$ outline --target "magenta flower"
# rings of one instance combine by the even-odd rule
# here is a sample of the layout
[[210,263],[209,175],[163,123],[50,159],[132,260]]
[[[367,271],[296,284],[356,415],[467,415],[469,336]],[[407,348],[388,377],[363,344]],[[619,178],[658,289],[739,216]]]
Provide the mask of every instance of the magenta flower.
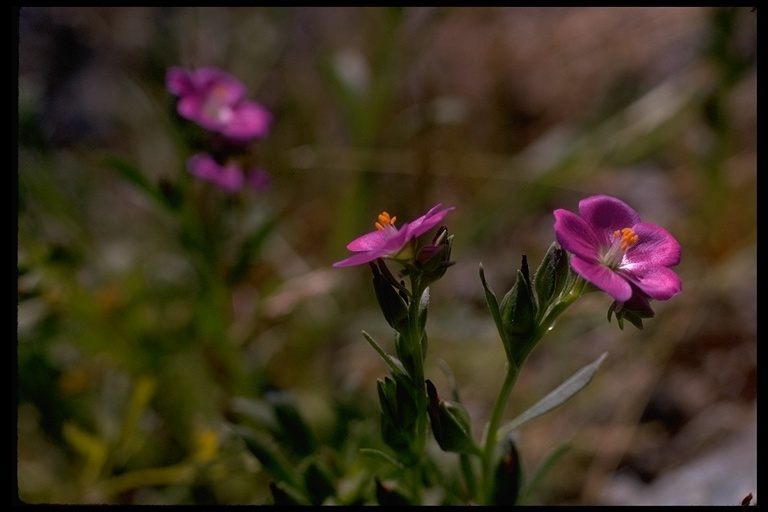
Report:
[[635,304],[639,310],[649,309],[647,299],[666,300],[681,292],[682,286],[679,276],[668,268],[679,264],[681,256],[681,246],[665,229],[653,224],[641,222],[638,214],[621,200],[605,195],[598,195],[582,199],[579,204],[580,217],[569,211],[562,209],[554,210],[556,220],[554,226],[557,242],[572,255],[570,262],[574,271],[592,284],[606,292],[618,302]]
[[255,102],[246,99],[246,88],[240,81],[223,71],[213,67],[206,67],[191,71],[177,67],[172,67],[166,73],[166,85],[169,91],[180,98],[176,107],[179,115],[196,123],[208,131],[219,133],[238,143],[245,143],[263,137],[267,134],[272,117],[267,109]]
[[221,165],[208,153],[199,153],[190,157],[187,162],[187,169],[193,175],[203,180],[208,181],[225,191],[231,193],[236,193],[248,186],[257,192],[268,187],[271,181],[269,173],[262,169],[256,168],[245,171],[236,163],[231,161]]
[[334,263],[332,267],[343,267],[359,265],[373,261],[379,258],[398,259],[406,259],[412,256],[414,252],[406,250],[411,242],[440,223],[443,219],[454,207],[440,209],[441,205],[439,204],[432,208],[424,215],[409,223],[403,224],[398,230],[395,226],[396,217],[390,215],[386,212],[380,214],[375,225],[377,229],[359,237],[348,244],[346,249],[359,253],[344,260]]

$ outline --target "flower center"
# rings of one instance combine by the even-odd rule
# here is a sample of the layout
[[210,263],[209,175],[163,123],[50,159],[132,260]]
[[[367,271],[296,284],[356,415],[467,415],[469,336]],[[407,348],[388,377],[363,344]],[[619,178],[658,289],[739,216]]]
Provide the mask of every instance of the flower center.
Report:
[[203,109],[209,117],[219,122],[224,124],[228,123],[233,116],[233,110],[227,103],[227,89],[225,85],[218,83],[213,86],[213,87],[205,101]]
[[639,239],[638,235],[630,228],[624,228],[613,233],[610,246],[604,255],[602,261],[607,266],[614,269],[618,267],[622,261],[626,251],[637,243]]
[[397,218],[396,216],[391,216],[386,212],[382,212],[378,217],[378,221],[374,224],[378,230],[384,230],[389,227],[395,228],[394,224]]

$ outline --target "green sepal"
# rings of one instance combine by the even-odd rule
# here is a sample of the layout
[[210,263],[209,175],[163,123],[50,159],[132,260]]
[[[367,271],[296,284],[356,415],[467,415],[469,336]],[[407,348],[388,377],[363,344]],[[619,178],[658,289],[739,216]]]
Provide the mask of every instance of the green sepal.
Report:
[[370,264],[373,274],[373,285],[376,297],[384,317],[388,324],[398,332],[402,332],[408,328],[408,306],[406,302],[397,287],[393,277],[386,267],[385,263],[380,258],[375,265],[372,261]]
[[435,387],[430,380],[426,380],[427,391],[429,398],[428,410],[433,434],[436,440],[443,451],[462,453],[477,453],[477,448],[472,433],[472,423],[469,414],[464,406],[460,402],[449,400],[443,400],[439,398]]
[[550,246],[534,276],[533,281],[533,288],[535,292],[538,306],[538,310],[542,315],[556,298],[562,293],[568,279],[569,265],[568,254],[555,242]]
[[403,374],[393,374],[394,380],[387,377],[383,379],[377,379],[377,389],[380,403],[382,439],[397,455],[398,459],[408,466],[418,461],[418,454],[415,449],[414,443],[416,439],[416,422],[418,411],[414,388]]
[[504,334],[503,340],[508,359],[513,366],[519,368],[532,348],[531,343],[535,341],[536,325],[536,308],[527,265],[527,258],[523,255],[521,268],[517,271],[517,281],[501,301],[500,308],[501,323]]

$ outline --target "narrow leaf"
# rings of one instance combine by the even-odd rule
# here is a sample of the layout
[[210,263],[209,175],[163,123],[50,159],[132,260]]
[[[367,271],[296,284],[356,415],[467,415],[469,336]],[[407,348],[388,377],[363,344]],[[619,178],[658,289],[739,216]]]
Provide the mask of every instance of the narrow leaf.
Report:
[[264,468],[275,480],[291,487],[301,495],[305,495],[305,490],[303,487],[303,479],[292,465],[276,448],[276,444],[273,440],[249,427],[239,425],[235,425],[231,427],[244,441],[249,451],[257,458]]
[[153,185],[137,167],[118,157],[113,156],[107,158],[105,162],[106,165],[119,173],[124,178],[146,193],[151,197],[166,207],[171,206],[158,188]]
[[394,374],[405,373],[405,371],[402,365],[398,365],[395,359],[385,352],[372,337],[371,335],[364,331],[361,331],[363,335],[372,347],[377,351],[388,366],[390,367]]
[[541,484],[547,475],[554,466],[570,448],[570,446],[566,444],[558,446],[547,455],[537,468],[535,473],[531,478],[529,482],[525,487],[518,503],[523,503]]
[[504,331],[502,325],[500,312],[497,300],[495,294],[488,285],[485,278],[483,265],[481,264],[479,268],[479,272],[484,291],[486,301],[499,333],[504,341]]
[[368,448],[363,448],[359,450],[363,454],[368,456],[372,458],[377,458],[382,460],[393,465],[398,469],[404,469],[406,466],[391,456],[384,452],[376,449]]
[[603,353],[597,360],[585,366],[542,399],[527,410],[501,428],[497,433],[497,439],[503,439],[511,432],[517,429],[524,424],[546,413],[560,405],[569,399],[582,389],[591,381],[607,354]]

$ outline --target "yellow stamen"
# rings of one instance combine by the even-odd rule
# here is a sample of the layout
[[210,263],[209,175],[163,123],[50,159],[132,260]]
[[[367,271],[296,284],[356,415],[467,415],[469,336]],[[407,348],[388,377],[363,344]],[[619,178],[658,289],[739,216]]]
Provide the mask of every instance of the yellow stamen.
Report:
[[626,251],[630,247],[631,247],[637,243],[639,238],[637,234],[630,228],[622,228],[624,229],[614,231],[614,237],[620,237],[621,247],[620,245],[622,251]]
[[390,215],[386,212],[382,212],[378,217],[378,221],[374,224],[378,230],[383,230],[390,225],[394,227],[394,224],[397,218],[394,216],[390,217]]

